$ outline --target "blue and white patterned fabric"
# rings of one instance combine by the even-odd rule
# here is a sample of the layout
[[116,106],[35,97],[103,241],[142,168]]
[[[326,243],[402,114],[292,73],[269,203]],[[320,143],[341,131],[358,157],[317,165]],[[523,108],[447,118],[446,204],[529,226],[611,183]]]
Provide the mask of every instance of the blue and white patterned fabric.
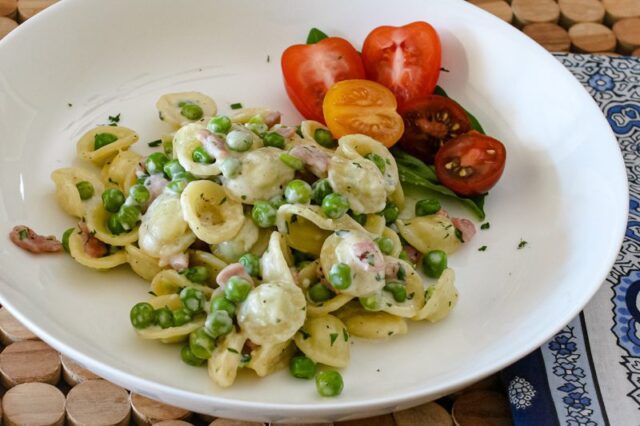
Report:
[[636,426],[640,425],[640,58],[563,54],[557,54],[557,58],[585,87],[599,105],[618,138],[627,169],[630,191],[628,228],[620,253],[606,281],[582,313],[538,350],[502,372],[516,426],[583,426]]

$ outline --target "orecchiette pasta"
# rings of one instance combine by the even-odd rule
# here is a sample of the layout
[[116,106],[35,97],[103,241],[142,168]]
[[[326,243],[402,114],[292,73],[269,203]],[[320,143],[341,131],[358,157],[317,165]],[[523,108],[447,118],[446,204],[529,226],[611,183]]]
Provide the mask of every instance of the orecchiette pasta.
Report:
[[368,214],[366,217],[366,221],[364,225],[365,229],[372,234],[377,235],[382,235],[383,232],[386,225],[386,222],[384,216],[377,214]]
[[385,190],[385,183],[383,175],[373,162],[363,159],[352,160],[336,155],[330,161],[328,173],[329,180],[334,190],[343,194],[347,197],[351,209],[356,213],[374,213],[382,211],[385,207],[386,203],[387,194]]
[[227,263],[223,261],[214,255],[208,252],[200,250],[189,250],[189,264],[192,266],[202,266],[206,267],[209,272],[209,285],[212,286],[215,284],[218,273],[227,266]]
[[287,341],[272,345],[263,345],[259,347],[251,352],[251,359],[246,367],[255,371],[258,376],[263,377],[287,366],[291,357],[295,354],[296,348],[292,340]]
[[308,316],[313,317],[322,316],[336,311],[348,303],[353,299],[353,296],[342,293],[344,294],[339,294],[326,301],[320,303],[316,303],[310,302],[307,307]]
[[435,284],[427,289],[425,297],[426,301],[424,307],[412,318],[416,320],[427,320],[431,322],[436,322],[445,318],[456,305],[458,298],[458,293],[454,283],[455,281],[455,275],[453,270],[449,268],[445,270]]
[[226,262],[231,263],[235,262],[244,254],[250,251],[254,244],[258,241],[259,235],[259,229],[251,219],[252,218],[245,218],[242,226],[236,235],[232,239],[221,242],[212,247],[212,252],[218,257]]
[[99,126],[83,134],[77,144],[77,153],[80,158],[93,162],[96,166],[101,166],[105,163],[113,159],[120,151],[128,149],[131,145],[138,141],[139,137],[133,130],[124,127],[114,126]]
[[400,234],[405,240],[419,251],[425,253],[434,250],[442,250],[449,254],[454,252],[460,247],[461,242],[456,235],[456,229],[449,218],[439,215],[432,215],[419,217],[404,221],[400,220],[396,221]]
[[206,296],[211,296],[213,289],[207,286],[191,282],[183,275],[172,269],[166,269],[158,273],[153,279],[151,283],[150,290],[158,296],[179,293],[182,288],[189,287],[195,288],[202,291]]
[[142,156],[130,150],[125,151],[121,151],[109,162],[104,165],[102,169],[102,179],[110,184],[118,186],[123,192],[127,193],[130,187],[135,183],[137,178],[136,173],[137,164],[141,161]]
[[367,311],[358,304],[352,303],[339,311],[337,315],[344,323],[350,335],[368,339],[385,339],[395,335],[407,334],[408,329],[406,320],[400,317],[384,312],[373,312]]
[[67,213],[78,218],[84,217],[86,213],[86,206],[91,200],[82,200],[76,185],[81,182],[89,182],[93,187],[96,194],[100,194],[104,188],[102,182],[92,173],[83,169],[74,167],[75,168],[64,168],[58,169],[51,173],[51,177],[56,187],[56,199],[61,208]]
[[208,362],[208,373],[213,382],[222,387],[228,387],[232,385],[237,375],[237,371],[241,364],[241,353],[247,337],[242,333],[233,331],[225,336],[216,348]]
[[290,250],[281,234],[277,232],[273,232],[270,237],[269,244],[260,261],[262,277],[265,282],[284,282],[292,285],[296,284],[289,268],[293,262],[292,256]]
[[311,141],[315,141],[315,134],[318,129],[322,129],[328,131],[328,128],[321,123],[313,120],[305,120],[300,123],[300,132],[303,138]]
[[125,250],[120,250],[115,253],[102,257],[93,257],[85,253],[84,242],[81,236],[74,232],[69,238],[69,250],[72,257],[79,263],[92,269],[103,270],[111,269],[123,264],[127,263],[127,256]]
[[125,246],[135,242],[139,239],[138,226],[130,231],[115,235],[107,228],[107,223],[110,213],[107,212],[104,206],[101,202],[96,200],[98,202],[91,203],[85,216],[87,225],[90,231],[92,231],[97,239],[113,246]]
[[132,244],[124,246],[127,256],[127,261],[134,272],[144,279],[148,281],[152,280],[162,269],[159,265],[159,259],[152,257],[145,253],[136,246]]
[[336,317],[331,315],[325,315],[316,317],[309,317],[300,331],[295,336],[295,342],[297,347],[308,357],[318,363],[340,368],[348,365],[350,357],[350,352],[349,335],[346,327],[343,322]]
[[411,318],[415,316],[424,304],[424,288],[421,277],[417,273],[410,264],[404,261],[390,256],[385,256],[385,269],[388,271],[394,271],[396,280],[402,278],[407,296],[405,300],[401,302],[396,301],[391,292],[383,291],[381,294],[382,297],[381,310],[399,317]]
[[206,128],[201,123],[191,123],[179,129],[175,134],[173,141],[173,155],[188,172],[192,173],[195,177],[206,178],[212,176],[216,176],[220,174],[219,164],[215,162],[211,164],[207,164],[199,163],[193,160],[193,151],[202,146],[202,144],[195,135]]
[[[217,107],[214,101],[208,96],[198,92],[180,92],[163,95],[157,102],[156,106],[161,120],[174,125],[178,126],[195,121],[204,121],[204,119],[215,115],[217,111]],[[195,105],[201,108],[202,114],[196,118],[183,114],[185,105]]]

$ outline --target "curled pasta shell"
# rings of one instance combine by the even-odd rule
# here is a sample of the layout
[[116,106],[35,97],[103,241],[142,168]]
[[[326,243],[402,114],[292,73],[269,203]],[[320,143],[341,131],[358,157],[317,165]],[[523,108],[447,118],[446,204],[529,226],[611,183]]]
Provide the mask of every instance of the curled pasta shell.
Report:
[[137,179],[136,172],[137,165],[141,161],[142,156],[130,150],[121,151],[109,162],[104,165],[102,169],[102,177],[103,181],[108,182],[117,186],[126,194],[130,187],[134,185]]
[[189,103],[197,105],[201,107],[203,111],[203,117],[195,121],[205,122],[206,119],[215,115],[217,111],[217,106],[213,99],[206,95],[199,92],[180,92],[167,94],[160,97],[156,104],[159,114],[161,120],[179,127],[184,124],[193,122],[195,120],[190,120],[181,114],[182,103]]
[[449,254],[453,253],[460,247],[461,243],[455,234],[455,227],[449,218],[439,215],[431,215],[427,216],[423,216],[404,221],[400,220],[396,221],[401,236],[410,244],[423,254],[433,250],[442,250]]
[[402,243],[398,234],[389,227],[385,227],[383,231],[381,236],[387,238],[391,240],[393,244],[393,248],[389,256],[398,258],[403,249]]
[[320,261],[317,259],[307,264],[301,269],[298,271],[297,278],[297,285],[306,290],[311,284],[317,283],[322,276],[319,272]]
[[[136,329],[136,333],[141,337],[148,340],[157,340],[163,343],[169,344],[181,342],[185,340],[191,332],[195,331],[203,325],[205,320],[204,316],[201,315],[192,321],[181,326],[162,329],[160,326],[156,325],[143,329]],[[178,294],[169,294],[165,295],[160,295],[149,300],[148,303],[152,305],[154,309],[166,307],[173,311],[177,310],[183,307],[182,302]]]
[[173,155],[185,169],[187,171],[200,178],[205,178],[219,175],[221,172],[217,163],[209,164],[203,164],[194,161],[192,157],[194,150],[202,146],[202,143],[196,138],[196,134],[205,128],[202,124],[196,123],[191,123],[180,128],[175,134],[173,141]]
[[313,317],[323,316],[336,311],[343,307],[353,299],[353,296],[347,294],[341,293],[343,294],[338,294],[331,299],[317,304],[309,300],[308,302],[307,311],[308,316]]
[[182,288],[188,287],[195,288],[202,291],[206,297],[210,297],[213,291],[210,287],[189,281],[185,276],[172,269],[167,269],[159,272],[153,279],[151,283],[150,290],[158,296],[174,294],[179,293]]
[[228,387],[232,385],[235,380],[237,375],[237,371],[240,366],[242,349],[247,339],[243,333],[238,333],[233,331],[222,338],[214,350],[211,357],[208,361],[208,374],[212,381],[221,387]]
[[347,367],[350,357],[350,345],[348,341],[348,336],[347,329],[343,322],[335,316],[329,315],[314,317],[309,317],[300,331],[294,337],[296,345],[304,354],[315,362],[338,368]]
[[96,258],[87,255],[84,249],[84,242],[81,236],[74,232],[69,238],[69,250],[73,259],[84,266],[94,269],[101,270],[111,269],[123,264],[127,263],[127,256],[124,250],[117,251],[116,253],[105,256],[104,257]]
[[413,318],[416,320],[427,320],[431,322],[436,322],[444,319],[457,304],[458,296],[458,292],[455,286],[455,275],[453,270],[448,267],[442,274],[435,284],[426,290],[426,303]]
[[51,173],[51,177],[56,187],[56,199],[61,208],[67,213],[78,218],[82,218],[86,213],[86,207],[89,200],[83,201],[80,197],[76,184],[83,181],[90,182],[93,186],[96,194],[100,194],[103,190],[104,186],[100,180],[92,173],[83,169],[74,167],[75,168],[64,168],[58,169]]
[[[133,144],[138,141],[139,137],[134,131],[126,127],[112,126],[99,126],[85,133],[80,139],[77,144],[77,153],[80,158],[90,161],[99,166],[111,160],[122,150],[127,150]],[[108,134],[115,135],[118,139],[96,150],[95,147],[95,137],[99,134]]]
[[209,272],[209,286],[215,286],[217,274],[228,264],[214,255],[208,252],[197,250],[189,250],[189,266],[203,266],[207,268]]
[[185,252],[190,245],[194,242],[196,238],[189,228],[188,224],[183,218],[180,200],[177,196],[168,193],[164,193],[153,201],[143,216],[139,231],[139,247],[146,253],[161,260],[166,259],[176,254]]
[[277,113],[278,112],[265,107],[253,107],[251,108],[245,108],[238,110],[232,114],[230,118],[233,123],[244,124],[249,122],[253,117],[258,115],[262,117],[263,120],[269,116]]
[[382,211],[386,205],[387,193],[385,190],[385,182],[382,174],[376,165],[371,161],[361,158],[353,160],[335,154],[332,158],[329,164],[328,175],[329,180],[334,191],[338,192],[346,196],[349,202],[350,208],[356,213],[376,213]]
[[106,211],[102,202],[96,200],[89,209],[86,216],[87,227],[92,231],[97,239],[113,246],[125,246],[133,243],[137,241],[139,237],[139,226],[137,226],[129,232],[125,232],[115,236],[107,227],[107,223],[110,213]]
[[228,198],[223,187],[211,181],[204,180],[190,182],[181,194],[180,203],[184,219],[188,224],[190,228],[199,239],[209,244],[216,244],[233,239],[243,226],[244,218],[242,204]]
[[242,226],[237,234],[230,240],[222,242],[212,247],[212,252],[218,257],[228,263],[236,262],[242,255],[250,251],[254,244],[258,241],[259,235],[259,229],[250,217],[246,217]]
[[348,305],[336,314],[344,323],[350,335],[368,339],[387,339],[389,336],[407,334],[408,330],[407,324],[405,319],[390,314],[385,312],[374,312],[366,311],[360,304],[353,303]]
[[293,258],[290,250],[281,234],[274,231],[271,235],[268,247],[260,259],[261,273],[264,282],[284,282],[294,285],[296,284],[289,268],[293,265]]
[[395,263],[402,269],[405,280],[405,286],[407,297],[404,302],[396,302],[391,293],[386,291],[382,291],[381,298],[382,302],[382,306],[381,310],[390,314],[400,317],[410,318],[415,316],[424,304],[424,287],[422,279],[410,264],[400,259],[394,258],[389,256],[385,256],[385,263],[387,266],[391,263]]
[[386,225],[386,222],[384,216],[377,214],[367,214],[366,221],[364,225],[365,229],[372,234],[378,235],[382,235],[383,232]]
[[300,123],[300,132],[303,138],[310,141],[315,141],[315,134],[316,130],[321,129],[329,131],[329,129],[321,123],[317,121],[313,120],[305,120]]
[[132,244],[124,246],[127,254],[127,261],[135,273],[147,281],[151,281],[162,269],[159,265],[159,259],[152,257],[145,253],[136,246]]
[[251,352],[251,361],[245,366],[255,371],[259,377],[264,377],[280,369],[287,367],[290,359],[295,353],[296,348],[292,341],[290,340],[273,345],[263,345],[259,347]]

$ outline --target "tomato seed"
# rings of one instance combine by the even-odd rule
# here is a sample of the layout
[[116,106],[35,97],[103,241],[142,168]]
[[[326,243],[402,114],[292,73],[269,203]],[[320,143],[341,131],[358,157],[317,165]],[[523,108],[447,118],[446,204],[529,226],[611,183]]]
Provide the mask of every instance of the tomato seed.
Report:
[[493,149],[490,149],[486,150],[486,153],[489,155],[495,155],[496,153],[497,152]]

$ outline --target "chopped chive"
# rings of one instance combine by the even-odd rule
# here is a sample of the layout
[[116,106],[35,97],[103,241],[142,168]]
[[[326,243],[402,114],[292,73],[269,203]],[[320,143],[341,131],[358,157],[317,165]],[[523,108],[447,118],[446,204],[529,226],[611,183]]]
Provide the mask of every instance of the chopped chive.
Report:
[[484,223],[480,226],[481,231],[482,230],[485,230],[490,229],[490,223],[488,222]]
[[487,247],[488,246],[484,245],[482,246],[477,250],[482,252],[486,251]]
[[528,243],[527,241],[521,239],[519,243],[517,248],[520,249],[524,248]]
[[28,238],[28,233],[26,229],[23,229],[19,231],[19,238],[20,240],[24,240]]
[[331,333],[330,335],[331,345],[332,347],[338,337],[338,333]]
[[148,146],[151,147],[157,147],[161,145],[163,140],[159,139],[148,143]]
[[234,103],[230,105],[230,108],[233,110],[235,110],[243,108],[242,104],[240,103]]

